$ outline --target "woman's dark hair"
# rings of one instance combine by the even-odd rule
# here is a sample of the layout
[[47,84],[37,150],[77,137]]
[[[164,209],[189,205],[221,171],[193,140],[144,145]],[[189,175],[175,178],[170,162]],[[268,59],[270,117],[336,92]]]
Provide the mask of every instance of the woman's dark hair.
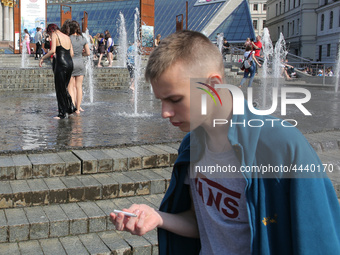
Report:
[[102,33],[100,33],[99,37],[102,38],[104,38],[104,34]]
[[245,51],[251,51],[252,49],[253,48],[249,45],[247,45],[245,49]]
[[61,32],[67,35],[70,35],[70,25],[72,21],[69,19],[67,20],[66,20],[60,30]]
[[27,29],[24,29],[24,32],[28,34],[29,34],[29,33]]
[[105,36],[106,41],[108,38],[111,38],[111,36],[109,32],[108,31],[106,35]]
[[79,24],[77,21],[73,20],[72,20],[69,25],[70,33],[70,35],[73,35],[75,32],[78,36],[79,35],[83,36],[82,35]]
[[46,29],[46,32],[49,34],[51,34],[56,31],[60,29],[59,28],[56,24],[49,24]]

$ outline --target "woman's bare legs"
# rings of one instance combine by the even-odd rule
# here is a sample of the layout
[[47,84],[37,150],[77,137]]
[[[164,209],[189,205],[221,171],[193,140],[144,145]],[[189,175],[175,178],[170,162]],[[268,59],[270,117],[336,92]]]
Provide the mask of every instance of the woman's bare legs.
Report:
[[107,57],[109,62],[109,63],[108,67],[112,67],[112,62],[113,56],[112,52],[108,52],[107,56],[108,55]]
[[67,88],[70,95],[72,99],[72,103],[76,106],[76,92],[75,77],[71,77],[70,81]]
[[82,86],[84,76],[82,75],[80,76],[76,76],[75,79],[76,96],[76,106],[77,110],[76,113],[81,113],[79,112],[84,110],[80,107],[82,100],[83,95]]
[[97,67],[102,67],[101,62],[102,56],[103,58],[103,53],[101,53],[99,57],[98,63]]

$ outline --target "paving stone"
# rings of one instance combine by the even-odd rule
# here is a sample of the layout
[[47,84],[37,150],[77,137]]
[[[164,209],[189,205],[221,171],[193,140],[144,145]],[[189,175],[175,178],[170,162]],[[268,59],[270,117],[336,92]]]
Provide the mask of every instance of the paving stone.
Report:
[[316,152],[322,152],[322,147],[320,142],[314,141],[309,141],[310,144]]
[[82,255],[89,254],[89,253],[86,249],[83,244],[78,237],[79,236],[69,236],[67,237],[59,238],[59,239],[63,246],[67,254],[78,255]]
[[0,244],[0,255],[19,255],[21,254],[17,243],[2,243],[4,244]]
[[111,200],[114,204],[114,209],[123,210],[124,208],[126,209],[130,208],[132,204],[130,200],[126,198],[116,198]]
[[50,170],[50,176],[52,177],[61,176],[65,176],[65,170],[66,164],[64,161],[58,154],[54,153],[45,153],[44,155],[46,164],[49,164]]
[[167,146],[174,148],[176,151],[177,149],[177,153],[180,146],[180,143],[167,143]]
[[107,223],[106,215],[98,206],[96,203],[92,202],[78,202],[78,204],[82,209],[84,211],[88,218],[89,224],[89,231],[90,233],[94,232],[105,231],[106,229],[106,221]]
[[112,158],[113,162],[113,171],[127,171],[128,169],[128,158],[116,150],[112,149],[103,149],[105,150],[101,150],[110,157]]
[[65,163],[65,174],[68,175],[80,175],[81,173],[81,162],[78,157],[77,157],[71,152],[59,152],[57,153],[60,157]]
[[148,255],[152,254],[152,246],[144,237],[140,236],[133,235],[128,232],[122,231],[117,233],[132,247],[133,254],[144,255]]
[[105,231],[107,232],[103,232],[97,233],[98,235],[105,244],[112,252],[112,254],[130,254],[130,251],[132,254],[131,248],[127,242],[115,231]]
[[114,230],[115,228],[115,227],[111,221],[110,218],[110,213],[112,213],[114,209],[117,209],[115,204],[112,201],[108,200],[98,200],[100,201],[95,201],[95,202],[100,209],[105,213],[106,217],[106,229],[109,230]]
[[338,150],[338,142],[333,140],[331,141],[322,141],[321,144],[322,150],[326,152],[332,150]]
[[134,181],[137,188],[136,189],[135,194],[138,195],[146,195],[150,194],[150,189],[151,183],[150,179],[136,171],[131,171],[133,172],[127,172],[123,173],[124,175],[128,177]]
[[85,189],[85,195],[84,200],[96,200],[101,199],[101,184],[91,175],[83,175],[81,176],[77,176],[76,178],[84,185]]
[[39,240],[42,249],[44,253],[44,255],[66,255],[66,253],[61,243],[58,238],[54,238],[50,239],[45,239]]
[[142,167],[142,163],[141,156],[138,154],[132,151],[127,148],[120,148],[115,150],[122,154],[126,157],[127,157],[128,161],[128,170],[134,170],[141,169]]
[[97,171],[97,167],[98,163],[97,159],[93,156],[87,151],[83,150],[74,150],[73,153],[81,160],[82,168],[82,174],[92,173],[96,173]]
[[0,181],[0,209],[3,208],[8,208],[13,207],[13,194],[11,186],[9,181]]
[[135,146],[133,147],[129,147],[129,151],[130,150],[140,155],[141,156],[142,164],[142,168],[153,168],[157,166],[157,154],[141,147],[139,146]]
[[60,177],[60,180],[64,183],[67,188],[68,192],[68,200],[69,202],[73,202],[84,201],[85,197],[85,187],[79,179],[74,176],[70,176],[66,177]]
[[60,205],[63,210],[67,216],[70,220],[70,233],[71,235],[82,234],[87,233],[88,229],[88,218],[86,215],[79,206],[75,203],[71,203],[69,204],[62,204]]
[[5,209],[5,214],[7,219],[9,238],[9,242],[21,241],[28,240],[29,234],[29,223],[26,217],[26,215],[23,209],[21,208],[16,208],[12,209]]
[[8,236],[7,231],[8,231],[7,220],[5,216],[5,214],[3,210],[0,210],[0,243],[7,242],[8,240],[7,241]]
[[32,177],[32,164],[31,162],[26,155],[14,155],[10,156],[12,157],[15,167],[16,177],[16,179],[28,179]]
[[166,151],[159,148],[160,147],[156,147],[153,145],[143,145],[141,147],[151,151],[155,153],[157,153],[157,165],[155,167],[169,166],[170,164],[170,156],[169,152]]
[[158,243],[158,237],[157,230],[155,229],[151,231],[150,231],[142,236],[152,245],[152,255],[157,255],[159,254]]
[[7,180],[5,179],[11,180],[9,179],[14,180],[15,178],[15,166],[12,158],[8,156],[0,156],[0,180]]
[[169,153],[170,158],[169,160],[170,166],[173,166],[178,156],[178,152],[177,149],[174,148],[165,144],[155,144],[154,146],[157,148],[159,148]]
[[163,193],[165,192],[166,182],[166,181],[164,178],[153,171],[149,170],[143,170],[145,171],[140,171],[138,172],[147,178],[150,179],[150,194],[154,194]]
[[13,193],[13,207],[18,207],[23,206],[23,207],[32,205],[31,204],[32,194],[31,190],[28,185],[26,180],[17,180],[13,181],[10,181],[11,188]]
[[101,150],[88,150],[89,153],[98,160],[98,172],[112,172],[113,168],[113,159]]
[[44,238],[48,238],[49,232],[49,222],[47,217],[45,213],[41,207],[30,207],[28,208],[24,208],[27,218],[30,224],[30,238],[31,240]]
[[36,240],[32,240],[30,241],[19,242],[18,244],[21,252],[21,254],[28,255],[44,255],[43,251],[42,250],[38,241]]
[[145,196],[143,197],[155,206],[153,207],[158,209],[160,206],[164,196],[164,194],[155,194],[153,195]]
[[67,188],[64,183],[60,180],[61,179],[56,177],[54,178],[45,178],[44,181],[46,184],[49,190],[49,204],[60,203],[65,203],[67,202],[68,194]]
[[90,253],[91,254],[97,254],[106,255],[110,255],[111,253],[109,249],[105,244],[100,238],[97,234],[93,233],[89,233],[91,234],[81,235],[79,237],[83,244]]
[[51,205],[49,206],[44,206],[43,209],[50,223],[50,232],[49,237],[58,237],[67,236],[69,233],[69,220],[65,213],[60,206],[61,205]]
[[50,175],[49,168],[49,164],[46,164],[46,160],[43,154],[29,154],[27,155],[32,164],[32,177],[34,178],[49,177]]
[[166,180],[166,189],[168,189],[170,183],[171,175],[172,168],[160,168],[156,169],[152,169],[152,171],[161,176]]
[[134,197],[130,197],[126,198],[131,202],[131,206],[133,204],[145,204],[153,208],[155,208],[155,205],[150,202],[150,201],[145,198],[146,197],[148,196],[136,196]]
[[135,194],[137,187],[138,189],[138,185],[136,185],[134,181],[123,174],[121,173],[109,173],[106,175],[108,175],[118,182],[119,184],[119,197],[130,196],[136,195]]
[[92,175],[102,186],[102,198],[105,199],[113,198],[118,196],[119,190],[119,185],[118,181],[114,180],[115,179],[111,177],[113,176],[109,176],[106,174],[94,174],[96,175]]
[[32,194],[31,201],[33,206],[38,205],[49,204],[49,190],[45,182],[41,179],[29,179],[31,180],[27,180],[27,183],[30,188],[32,192]]

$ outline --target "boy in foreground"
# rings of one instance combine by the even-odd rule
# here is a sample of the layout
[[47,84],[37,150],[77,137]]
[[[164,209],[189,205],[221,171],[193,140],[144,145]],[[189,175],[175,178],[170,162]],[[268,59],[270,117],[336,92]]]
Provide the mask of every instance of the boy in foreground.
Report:
[[[162,117],[167,118],[175,126],[188,133],[181,144],[169,187],[158,211],[146,205],[133,205],[124,211],[136,214],[137,217],[126,216],[122,213],[110,214],[111,220],[119,231],[128,231],[133,234],[142,235],[157,227],[160,254],[329,254],[340,254],[340,207],[330,180],[322,173],[298,176],[281,172],[275,173],[268,176],[240,169],[263,166],[279,167],[292,165],[301,166],[322,165],[316,154],[303,136],[296,128],[283,126],[271,116],[258,116],[249,111],[247,103],[242,103],[244,114],[234,114],[233,102],[236,93],[231,94],[229,90],[220,88],[221,84],[225,84],[223,61],[219,50],[203,34],[191,31],[179,31],[165,38],[150,56],[146,70],[146,80],[151,82],[155,96],[162,101]],[[271,120],[258,127],[246,125],[250,119]],[[225,169],[237,169],[218,173],[206,171],[208,166],[219,166]],[[218,104],[211,98],[206,98],[206,107],[208,114],[203,111],[201,100],[208,91]],[[216,119],[225,120],[226,125],[214,125]]]

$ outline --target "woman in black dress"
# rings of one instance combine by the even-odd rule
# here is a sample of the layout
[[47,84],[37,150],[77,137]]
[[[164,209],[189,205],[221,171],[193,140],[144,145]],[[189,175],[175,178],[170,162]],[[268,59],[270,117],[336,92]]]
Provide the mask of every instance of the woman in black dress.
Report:
[[53,118],[60,119],[68,118],[68,114],[71,114],[76,111],[76,109],[72,102],[71,96],[69,94],[67,90],[68,85],[70,80],[73,68],[73,60],[72,62],[73,50],[72,45],[69,37],[60,31],[57,25],[53,24],[49,24],[45,31],[51,36],[51,50],[40,59],[39,66],[41,67],[44,60],[49,58],[53,54],[55,53],[53,66],[55,85],[56,95],[58,103],[58,116]]

